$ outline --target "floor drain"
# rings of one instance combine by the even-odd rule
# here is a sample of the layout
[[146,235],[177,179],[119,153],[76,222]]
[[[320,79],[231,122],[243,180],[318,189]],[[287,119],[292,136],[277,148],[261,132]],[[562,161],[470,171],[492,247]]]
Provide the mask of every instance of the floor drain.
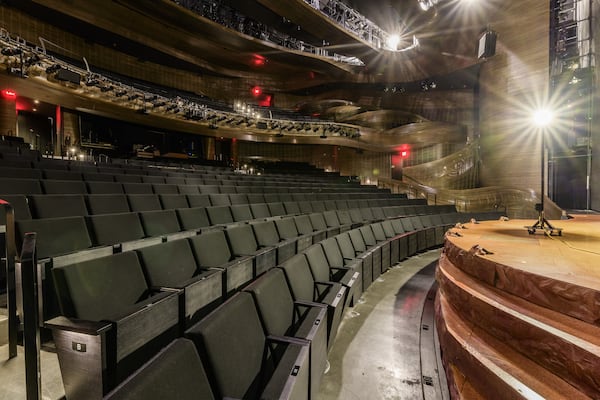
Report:
[[433,378],[428,376],[423,376],[423,382],[428,386],[433,386]]

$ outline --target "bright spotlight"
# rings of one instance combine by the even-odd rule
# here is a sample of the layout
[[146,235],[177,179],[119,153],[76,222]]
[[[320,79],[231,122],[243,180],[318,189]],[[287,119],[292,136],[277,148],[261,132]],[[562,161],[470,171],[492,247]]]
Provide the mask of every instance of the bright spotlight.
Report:
[[553,115],[551,111],[547,109],[540,109],[535,111],[533,115],[533,121],[536,126],[542,127],[546,126],[552,121],[553,117]]
[[392,50],[397,50],[398,45],[400,42],[400,36],[397,34],[393,34],[389,36],[388,37],[386,41],[387,47]]

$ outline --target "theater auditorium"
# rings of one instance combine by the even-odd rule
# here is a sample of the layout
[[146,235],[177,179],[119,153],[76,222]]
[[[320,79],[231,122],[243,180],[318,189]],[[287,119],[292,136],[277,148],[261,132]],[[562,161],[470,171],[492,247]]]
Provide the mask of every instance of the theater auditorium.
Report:
[[600,167],[600,137],[595,62],[600,3],[593,0],[0,0],[0,399],[54,400],[239,399],[340,400],[600,399]]

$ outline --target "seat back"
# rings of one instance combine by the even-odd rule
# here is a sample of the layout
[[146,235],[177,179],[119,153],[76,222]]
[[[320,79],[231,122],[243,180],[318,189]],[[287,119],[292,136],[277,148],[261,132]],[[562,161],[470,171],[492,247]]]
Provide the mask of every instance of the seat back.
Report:
[[196,274],[197,269],[196,262],[189,243],[187,240],[175,240],[147,247],[136,250],[145,271],[149,286],[154,287],[179,287]]
[[311,234],[315,231],[314,230],[309,217],[307,216],[309,215],[301,215],[293,217],[296,224],[296,227],[299,233],[303,235],[307,234]]
[[27,232],[37,232],[37,237],[36,243],[37,257],[41,259],[74,252],[92,247],[92,242],[83,216],[57,218],[21,220],[16,220],[16,236],[18,248],[20,248],[22,239]]
[[155,210],[161,210],[162,208],[157,194],[128,194],[127,196],[129,204],[131,211],[138,212],[150,211]]
[[233,205],[237,205],[244,204],[244,205],[248,204],[248,199],[246,195],[247,194],[239,193],[231,193],[233,194],[229,194],[230,203]]
[[230,208],[234,221],[239,222],[248,221],[254,219],[249,205],[247,204],[238,204],[236,205],[231,205]]
[[[2,199],[10,203],[14,210],[14,214],[15,220],[24,220],[31,219],[32,215],[25,195],[0,195],[0,199]],[[6,222],[6,213],[0,211],[0,225],[4,225]]]
[[137,183],[123,182],[122,185],[125,193],[128,194],[153,194],[154,192],[153,191],[152,184],[146,183]]
[[320,243],[318,243],[311,246],[304,250],[304,253],[309,264],[314,277],[315,281],[320,282],[326,282],[331,280],[330,275],[329,267],[329,263],[326,256]]
[[172,209],[185,208],[189,207],[186,196],[183,194],[159,194],[159,198],[163,210]]
[[156,210],[154,211],[147,211],[139,213],[141,222],[146,236],[148,237],[161,236],[181,231],[175,210]]
[[127,198],[124,194],[96,194],[94,195],[87,195],[86,197],[89,213],[92,215],[130,212],[129,205]]
[[348,232],[349,235],[353,246],[355,250],[359,252],[363,252],[367,250],[367,246],[362,235],[360,230],[358,229],[353,229]]
[[254,219],[267,218],[271,217],[271,214],[268,207],[266,203],[251,203],[250,206]]
[[56,195],[33,195],[29,196],[31,209],[35,218],[55,218],[73,216],[84,216],[89,214],[82,195],[70,194],[62,195],[58,194]]
[[94,215],[86,217],[89,222],[91,234],[95,245],[113,245],[119,243],[141,239],[145,236],[144,231],[139,218],[138,213],[131,212],[129,213],[122,213],[110,214]]
[[188,202],[190,207],[209,207],[211,206],[210,199],[208,195],[209,194],[188,194],[187,197]]
[[178,184],[178,187],[179,193],[187,195],[190,194],[199,194],[199,190],[197,186],[196,185]]
[[363,240],[366,246],[373,246],[377,244],[377,241],[374,235],[372,230],[371,225],[368,225],[358,228],[360,231],[362,235]]
[[[87,182],[114,182],[114,176],[111,174],[100,173],[88,172],[84,172],[83,175],[83,180]],[[88,188],[89,190],[89,185]]]
[[228,194],[218,193],[211,193],[210,195],[209,193],[210,201],[212,206],[227,206],[231,205],[230,199]]
[[216,230],[212,231],[209,231],[188,239],[193,250],[196,261],[198,266],[207,268],[212,267],[218,267],[229,262],[232,258],[232,254],[227,242],[227,240],[224,232],[220,230]]
[[283,204],[287,215],[288,214],[298,214],[301,212],[297,202],[293,201],[284,201]]
[[352,259],[356,257],[356,252],[353,245],[348,232],[345,232],[335,236],[335,240],[336,240],[339,246],[341,252],[344,258]]
[[53,268],[52,272],[55,279],[61,310],[65,316],[93,321],[112,320],[126,315],[127,311],[141,299],[147,297],[148,289],[142,269],[135,252],[125,252],[72,264]]
[[298,237],[299,235],[296,225],[293,218],[290,217],[286,218],[276,219],[274,222],[280,237],[283,239],[293,239]]
[[338,243],[335,237],[331,237],[321,242],[321,244],[329,265],[332,267],[337,267],[337,268],[345,266],[344,257],[341,251]]
[[305,255],[301,253],[290,258],[278,266],[283,270],[292,295],[295,300],[304,301],[315,301],[315,282]]
[[325,211],[322,215],[328,227],[338,227],[342,225],[339,219],[338,218],[336,211]]
[[84,181],[78,180],[43,180],[41,181],[44,193],[49,194],[87,194],[87,188]]
[[252,293],[267,334],[271,335],[290,336],[294,334],[293,330],[294,324],[294,304],[283,270],[275,268],[269,271],[246,287],[244,291]]
[[232,253],[236,256],[251,255],[256,252],[259,247],[251,225],[236,225],[238,226],[227,227],[226,232],[231,248]]
[[199,399],[214,400],[215,398],[210,387],[207,375],[193,342],[187,339],[178,338],[162,350],[154,357],[143,365],[124,382],[109,393],[104,399],[109,400],[162,400],[170,398],[181,400],[194,400]]
[[205,207],[194,207],[192,208],[184,208],[176,209],[176,213],[179,221],[180,226],[182,230],[194,230],[210,226],[210,222]]
[[280,242],[280,238],[275,225],[274,221],[262,221],[251,223],[252,228],[258,245],[262,247],[267,246],[275,246]]
[[283,203],[279,202],[275,202],[271,203],[267,203],[268,208],[271,216],[281,216],[286,215],[286,210],[284,207]]
[[205,355],[211,372],[210,376],[214,381],[215,393],[218,398],[257,399],[261,391],[261,373],[269,376],[274,369],[270,362],[263,363],[263,359],[269,360],[266,338],[251,293],[241,292],[234,296],[199,322],[186,331],[186,336],[194,341],[201,354]]
[[313,227],[313,229],[320,230],[326,230],[327,228],[327,224],[321,212],[316,212],[318,213],[313,213],[309,214],[310,221]]
[[232,214],[229,206],[214,206],[210,207],[206,207],[206,209],[211,225],[228,224],[234,222]]
[[87,188],[89,194],[123,194],[124,192],[123,188],[121,183],[115,182],[93,181],[86,181]]

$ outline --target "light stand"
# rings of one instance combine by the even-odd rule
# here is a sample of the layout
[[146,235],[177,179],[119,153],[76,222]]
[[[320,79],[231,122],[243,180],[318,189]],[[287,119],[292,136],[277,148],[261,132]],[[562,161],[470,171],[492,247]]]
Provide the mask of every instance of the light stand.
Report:
[[541,190],[540,197],[541,201],[535,205],[535,208],[538,213],[538,219],[532,226],[526,226],[529,234],[535,234],[538,229],[543,231],[546,234],[550,236],[562,236],[562,228],[557,228],[551,225],[549,221],[545,218],[544,209],[545,185],[545,181],[544,177],[545,173],[545,129],[541,126],[541,170],[540,168],[541,176]]

